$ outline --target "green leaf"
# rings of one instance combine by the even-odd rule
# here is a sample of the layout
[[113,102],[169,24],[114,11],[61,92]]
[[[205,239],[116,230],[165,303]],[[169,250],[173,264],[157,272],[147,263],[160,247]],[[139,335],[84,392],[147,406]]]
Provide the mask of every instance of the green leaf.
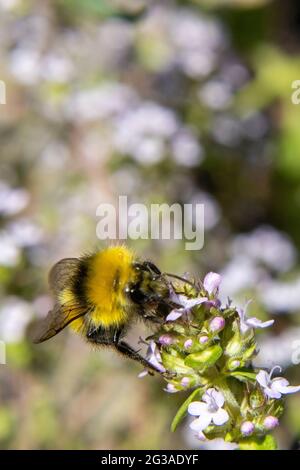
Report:
[[188,375],[193,373],[195,371],[194,370],[186,365],[184,359],[179,356],[176,356],[168,353],[164,351],[162,354],[162,360],[164,367],[168,370],[176,372],[178,374],[184,374]]
[[242,439],[239,443],[239,449],[242,450],[276,450],[277,448],[277,444],[275,438],[271,435],[270,434],[263,437],[255,437],[257,438],[251,437]]
[[247,382],[248,380],[255,381],[256,379],[256,373],[252,372],[250,372],[246,369],[236,369],[236,370],[231,372],[229,375],[236,378],[241,381],[243,382]]
[[186,357],[185,362],[186,365],[195,368],[211,367],[222,355],[223,351],[221,347],[219,345],[215,345],[213,346],[208,348],[201,352],[194,353],[190,354]]
[[179,424],[185,416],[187,409],[189,405],[194,399],[200,391],[201,389],[197,388],[199,389],[194,390],[191,394],[184,402],[180,407],[175,416],[171,424],[171,431],[174,432]]

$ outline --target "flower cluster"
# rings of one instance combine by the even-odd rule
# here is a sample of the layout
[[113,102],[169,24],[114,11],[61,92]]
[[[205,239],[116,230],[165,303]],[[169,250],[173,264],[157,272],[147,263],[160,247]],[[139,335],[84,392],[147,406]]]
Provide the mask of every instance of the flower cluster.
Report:
[[229,442],[237,442],[240,448],[272,448],[276,446],[274,439],[268,433],[279,424],[279,417],[283,410],[283,395],[300,391],[300,386],[290,386],[288,381],[281,377],[272,378],[275,371],[280,366],[275,366],[270,373],[254,368],[252,361],[257,353],[257,346],[255,340],[255,329],[270,327],[274,320],[264,321],[246,315],[247,304],[244,309],[234,308],[230,302],[223,308],[218,297],[221,276],[212,272],[207,274],[203,282],[188,281],[170,287],[170,300],[175,306],[157,332],[149,338],[148,359],[165,377],[167,384],[165,391],[172,393],[192,389],[192,393],[180,408],[172,424],[173,431],[187,413],[194,418],[189,425],[200,440],[208,440],[220,437]]

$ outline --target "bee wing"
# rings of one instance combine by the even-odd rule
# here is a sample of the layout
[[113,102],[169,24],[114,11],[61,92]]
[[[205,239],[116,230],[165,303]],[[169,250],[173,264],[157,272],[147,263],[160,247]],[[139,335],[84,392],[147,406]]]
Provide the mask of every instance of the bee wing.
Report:
[[54,307],[48,314],[45,319],[41,320],[36,326],[32,339],[34,343],[40,343],[44,341],[49,339],[57,334],[68,325],[75,320],[83,316],[87,313],[87,308],[82,306],[61,305],[57,302]]
[[69,284],[71,279],[75,276],[78,270],[80,264],[80,260],[76,258],[66,258],[61,260],[54,265],[50,271],[48,281],[49,281],[49,285],[52,291],[56,294],[58,294]]

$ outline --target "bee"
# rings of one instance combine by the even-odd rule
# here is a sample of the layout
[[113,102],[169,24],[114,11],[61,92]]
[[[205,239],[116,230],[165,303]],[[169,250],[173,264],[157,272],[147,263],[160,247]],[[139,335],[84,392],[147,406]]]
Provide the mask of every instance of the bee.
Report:
[[154,372],[159,372],[139,352],[135,350],[123,339],[130,325],[138,318],[153,323],[162,323],[174,305],[170,300],[170,290],[167,278],[152,262],[138,260],[133,252],[124,246],[111,246],[95,253],[78,258],[64,258],[54,265],[49,274],[49,285],[54,295],[55,301],[54,307],[39,324],[33,340],[36,343],[41,343],[53,337],[69,325],[74,330],[95,345],[112,347],[125,356],[138,362]]

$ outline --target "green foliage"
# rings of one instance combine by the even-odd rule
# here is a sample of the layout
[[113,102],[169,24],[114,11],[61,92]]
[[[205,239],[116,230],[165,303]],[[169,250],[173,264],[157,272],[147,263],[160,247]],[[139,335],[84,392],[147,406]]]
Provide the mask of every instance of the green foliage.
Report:
[[177,412],[171,424],[171,431],[174,433],[180,423],[186,415],[189,404],[196,399],[199,394],[201,390],[202,389],[195,389],[189,396],[180,407]]
[[242,450],[275,450],[277,449],[277,445],[275,440],[273,436],[271,435],[266,435],[266,436],[259,438],[248,438],[242,439],[239,443],[239,449]]

